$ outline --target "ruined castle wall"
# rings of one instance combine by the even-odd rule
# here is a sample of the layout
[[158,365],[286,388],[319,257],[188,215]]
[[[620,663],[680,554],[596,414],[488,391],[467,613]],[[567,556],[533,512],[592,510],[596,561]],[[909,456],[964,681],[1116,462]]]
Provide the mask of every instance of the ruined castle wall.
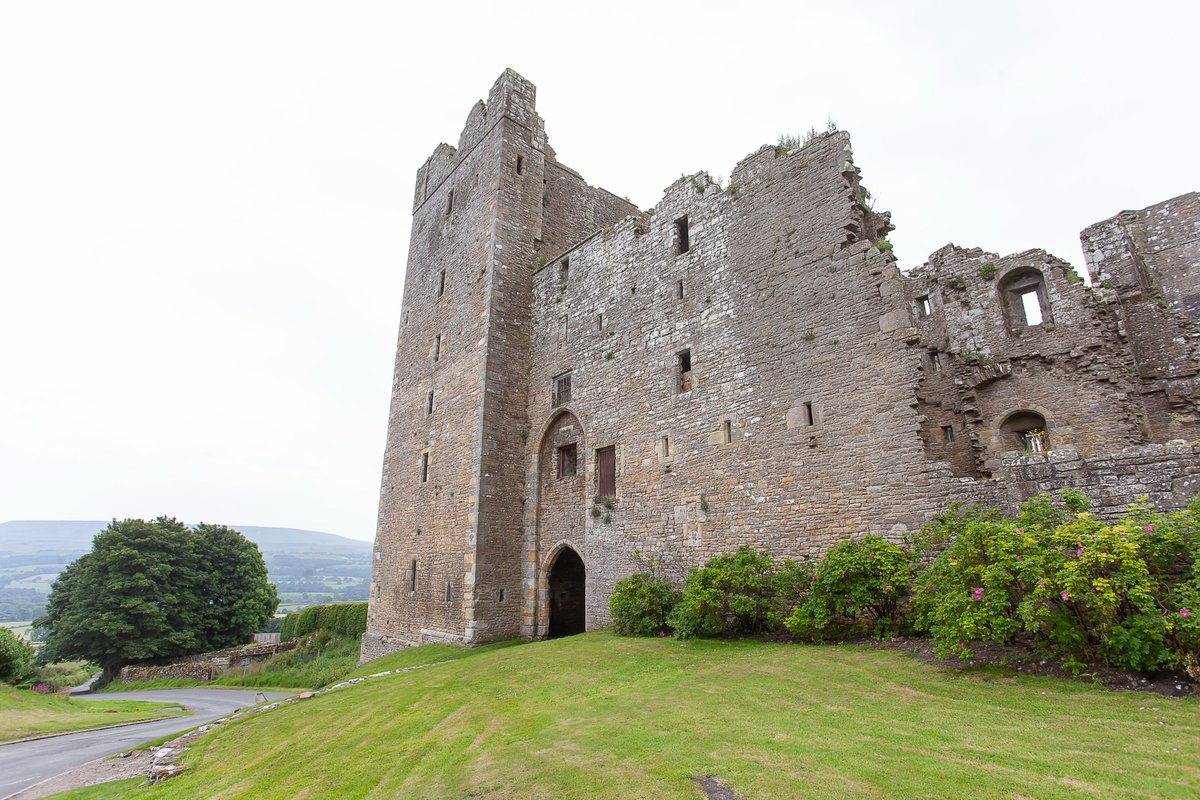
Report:
[[1148,437],[1159,441],[1178,436],[1195,436],[1200,427],[1200,376],[1196,373],[1200,358],[1196,325],[1200,323],[1200,194],[1190,193],[1139,211],[1127,211],[1087,228],[1081,235],[1085,258],[1094,284],[1110,289],[1118,298],[1123,334],[1127,336],[1136,357],[1147,419]]
[[[957,475],[990,475],[998,466],[1004,452],[1022,449],[1021,439],[1001,427],[1015,413],[1033,412],[1045,418],[1049,446],[1073,446],[1086,456],[1144,442],[1144,412],[1136,393],[1133,354],[1121,337],[1113,293],[1088,289],[1068,265],[1037,249],[1005,257],[949,246],[935,253],[928,264],[912,272],[908,279],[909,298],[925,354],[918,396],[923,418],[922,435],[930,458],[949,462]],[[1034,292],[1042,320],[1028,319],[1019,292]],[[953,435],[943,429],[952,425]]]
[[[588,570],[587,626],[607,625],[607,599],[615,580],[633,570],[635,549],[662,560],[678,573],[743,543],[767,548],[780,557],[811,558],[837,540],[865,530],[900,531],[923,522],[929,502],[918,488],[929,483],[911,400],[919,356],[907,347],[908,312],[895,313],[891,299],[903,292],[892,259],[853,233],[862,227],[854,209],[847,136],[837,133],[783,157],[767,147],[740,165],[727,192],[701,176],[674,184],[648,220],[629,220],[570,251],[567,271],[554,261],[535,274],[530,395],[531,440],[527,450],[527,482],[534,487],[526,515],[529,556],[525,635],[544,634],[544,577],[556,547],[565,540],[582,555]],[[561,435],[553,402],[554,376],[572,371],[570,411],[581,421],[580,465],[585,491],[581,499],[572,477],[569,492],[547,485],[549,439]],[[596,450],[616,448],[616,506],[595,517],[588,511],[596,487]],[[679,222],[686,214],[689,250],[680,254]],[[691,373],[681,374],[681,352],[688,351]]]

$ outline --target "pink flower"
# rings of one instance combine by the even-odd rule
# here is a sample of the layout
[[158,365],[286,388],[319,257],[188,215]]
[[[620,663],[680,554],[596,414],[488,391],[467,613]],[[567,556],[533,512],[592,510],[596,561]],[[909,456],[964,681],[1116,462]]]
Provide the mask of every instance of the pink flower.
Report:
[[815,574],[814,573],[811,577],[812,582],[813,581],[817,581],[818,580],[818,576]]
[[[883,591],[891,591],[892,588],[891,585],[886,585],[883,587]],[[1184,616],[1188,615],[1185,612]]]
[[660,631],[658,635],[660,636],[658,637],[664,637],[668,634],[664,631]]
[[873,558],[873,554],[868,554],[867,558],[868,560],[872,560]]
[[1143,527],[1144,532],[1150,532],[1153,530],[1153,526],[1147,525]]
[[1044,586],[1044,582],[1041,578],[1037,581],[1037,585],[1040,586]]
[[973,599],[976,601],[981,601],[983,594],[983,587],[974,587],[973,590]]
[[1069,601],[1069,596],[1068,592],[1065,590],[1061,593],[1061,597],[1063,601]]
[[1018,528],[1014,531],[1018,534],[1024,534],[1024,529]]
[[1190,616],[1190,609],[1184,608],[1179,610],[1179,615],[1186,618]]
[[1083,553],[1083,549],[1081,545],[1077,548],[1076,555],[1077,557],[1081,557]]

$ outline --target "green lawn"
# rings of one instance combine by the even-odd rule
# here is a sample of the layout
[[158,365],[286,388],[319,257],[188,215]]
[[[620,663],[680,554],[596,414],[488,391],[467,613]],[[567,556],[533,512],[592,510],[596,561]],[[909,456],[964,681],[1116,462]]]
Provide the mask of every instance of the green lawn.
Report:
[[[807,646],[766,643],[623,638],[600,632],[550,642],[468,651],[455,661],[376,680],[237,722],[201,740],[188,755],[189,772],[158,787],[129,790],[130,798],[512,798],[698,798],[692,776],[713,774],[745,800],[776,798],[1193,798],[1200,794],[1200,703],[1143,693],[1118,693],[1058,679],[944,672],[896,652],[861,646]],[[446,658],[446,648],[417,648],[368,665],[364,671]],[[71,797],[105,797],[84,791]]]
[[[123,723],[177,716],[185,712],[174,704],[139,701],[110,701],[72,700],[60,695],[44,695],[27,690],[20,690],[0,685],[0,743],[40,735],[73,731]],[[169,705],[171,710],[162,710]]]

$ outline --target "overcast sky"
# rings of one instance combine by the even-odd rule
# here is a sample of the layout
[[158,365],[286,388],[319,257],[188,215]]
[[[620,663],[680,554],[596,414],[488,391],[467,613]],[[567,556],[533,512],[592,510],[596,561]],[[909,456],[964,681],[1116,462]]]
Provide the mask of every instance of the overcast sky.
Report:
[[508,66],[538,85],[538,107],[558,157],[590,180],[648,209],[680,174],[704,169],[721,176],[761,144],[834,120],[851,133],[865,184],[898,226],[890,238],[905,269],[948,242],[1006,253],[1040,246],[1082,268],[1077,232],[1093,222],[1200,188],[1200,108],[1194,38],[1200,30],[1200,2],[1013,3],[785,2],[426,4],[421,12],[400,3],[14,2],[0,9],[0,521],[171,515],[190,521],[300,527],[370,539],[374,528],[415,171],[441,140],[455,144],[467,113]]

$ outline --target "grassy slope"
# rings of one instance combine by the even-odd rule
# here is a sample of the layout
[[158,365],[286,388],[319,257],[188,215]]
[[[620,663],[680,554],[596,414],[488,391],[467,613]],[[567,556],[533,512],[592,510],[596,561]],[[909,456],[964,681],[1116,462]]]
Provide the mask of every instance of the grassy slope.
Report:
[[[383,678],[236,723],[201,740],[188,757],[193,770],[160,786],[130,791],[130,798],[459,798],[698,798],[691,776],[715,774],[742,798],[942,798],[1195,797],[1200,790],[1200,703],[1139,693],[1113,693],[1078,683],[986,673],[951,675],[895,652],[862,647],[811,647],[750,642],[689,642],[618,638],[603,632],[549,642],[472,653],[452,663]],[[402,658],[440,660],[445,655],[423,648],[398,655]]]
[[65,732],[177,715],[184,712],[179,708],[172,712],[160,710],[169,704],[140,701],[113,701],[69,700],[63,696],[43,695],[30,691],[0,686],[0,742],[47,734]]

